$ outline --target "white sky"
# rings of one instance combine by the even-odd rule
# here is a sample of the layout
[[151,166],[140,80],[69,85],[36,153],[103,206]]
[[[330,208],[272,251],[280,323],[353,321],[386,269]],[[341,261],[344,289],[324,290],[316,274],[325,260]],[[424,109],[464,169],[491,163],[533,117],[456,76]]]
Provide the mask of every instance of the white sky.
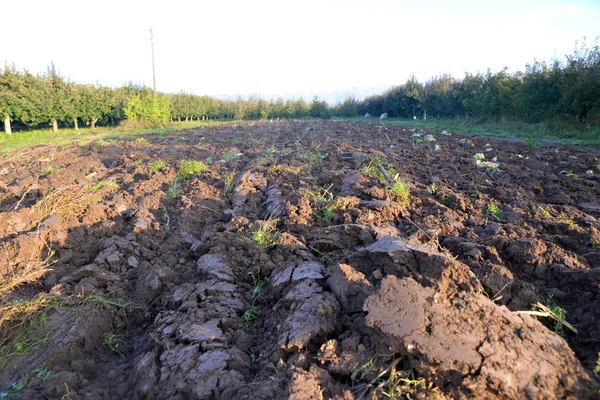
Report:
[[54,0],[0,0],[2,16],[0,27],[0,58],[37,74],[53,61],[63,75],[77,82],[118,86],[130,81],[152,85],[149,27],[154,29],[158,91],[170,92],[184,90],[198,94],[233,95],[258,92],[267,98],[286,93],[327,92],[365,87],[385,87],[402,84],[413,72],[421,82],[434,75],[447,72],[461,78],[465,72],[496,71],[507,65],[511,71],[521,69],[535,58],[545,60],[572,52],[575,41],[587,35],[589,44],[600,34],[600,0],[563,1],[559,0],[464,0],[460,1],[438,0],[372,0],[368,1],[338,0],[271,1],[259,0],[183,1],[179,0],[147,1],[129,0],[78,1]]

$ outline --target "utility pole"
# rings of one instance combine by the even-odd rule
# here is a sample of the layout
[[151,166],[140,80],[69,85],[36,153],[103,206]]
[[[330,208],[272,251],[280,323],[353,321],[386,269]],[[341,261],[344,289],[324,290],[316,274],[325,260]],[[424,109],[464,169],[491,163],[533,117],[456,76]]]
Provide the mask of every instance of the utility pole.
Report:
[[156,80],[155,67],[154,48],[153,33],[152,28],[150,28],[150,32],[151,36],[150,40],[151,40],[152,56],[152,60],[153,80],[153,84],[154,96],[155,98],[157,93],[156,88]]

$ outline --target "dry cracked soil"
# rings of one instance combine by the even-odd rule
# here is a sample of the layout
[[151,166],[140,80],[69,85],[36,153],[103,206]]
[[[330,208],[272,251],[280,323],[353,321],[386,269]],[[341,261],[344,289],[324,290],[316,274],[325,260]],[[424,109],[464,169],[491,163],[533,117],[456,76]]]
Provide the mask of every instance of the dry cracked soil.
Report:
[[[285,121],[225,124],[172,133],[100,140],[61,147],[45,146],[5,152],[0,160],[0,399],[299,399],[452,398],[519,399],[598,398],[598,380],[594,371],[600,349],[600,250],[599,151],[556,144],[525,145],[522,141],[396,126],[333,121]],[[409,200],[394,191],[378,167],[409,184]],[[184,160],[202,161],[209,169],[183,177],[179,167]],[[558,321],[531,313],[536,302],[546,305],[558,315]]]

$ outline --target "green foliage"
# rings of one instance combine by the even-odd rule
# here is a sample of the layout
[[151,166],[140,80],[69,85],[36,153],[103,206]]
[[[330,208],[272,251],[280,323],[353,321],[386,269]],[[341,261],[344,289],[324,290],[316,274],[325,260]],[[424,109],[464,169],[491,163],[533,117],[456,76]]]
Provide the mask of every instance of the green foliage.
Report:
[[143,93],[132,96],[127,102],[124,112],[126,119],[135,123],[145,123],[158,124],[165,123],[169,120],[170,114],[170,105],[168,97],[162,94],[160,94],[155,97],[150,93],[143,92]]
[[530,147],[535,148],[537,148],[538,147],[536,137],[534,136],[529,136],[524,139],[524,143]]
[[408,204],[410,193],[410,187],[407,182],[406,182],[397,175],[396,175],[392,184],[385,188],[389,190],[394,193],[399,197],[398,202],[399,204],[404,206]]
[[256,324],[260,315],[260,307],[253,304],[245,311],[241,318],[239,325],[240,328],[245,329],[253,328]]
[[21,398],[21,392],[28,387],[30,381],[34,378],[38,380],[43,384],[45,384],[49,377],[55,373],[47,369],[43,366],[31,370],[22,376],[18,381],[14,382],[4,391],[0,392],[0,400],[13,400]]
[[[364,115],[367,111],[374,116],[386,112],[392,117],[412,118],[426,111],[429,117],[458,117],[497,120],[501,121],[518,119],[532,123],[546,121],[568,115],[573,125],[579,121],[580,126],[590,122],[591,118],[598,122],[598,104],[600,104],[600,48],[597,38],[593,45],[588,46],[585,40],[575,44],[574,52],[563,59],[556,58],[548,62],[535,61],[526,65],[524,71],[509,73],[506,68],[493,74],[489,69],[486,73],[467,74],[460,80],[448,74],[442,74],[420,84],[414,77],[409,78],[404,85],[393,87],[382,94],[368,97],[357,105],[358,115]],[[587,112],[591,113],[589,119],[585,118]]]
[[178,173],[178,177],[184,181],[191,179],[195,174],[203,172],[209,170],[208,166],[202,162],[198,161],[182,161],[180,165]]
[[566,321],[566,315],[567,313],[565,309],[555,304],[552,293],[539,302],[535,303],[532,308],[532,311],[523,313],[546,317],[550,319],[550,323],[555,333],[562,335],[564,334],[563,327],[566,327],[577,334],[578,330]]
[[600,353],[598,353],[598,359],[596,363],[596,365],[593,370],[595,374],[600,374]]
[[113,181],[106,180],[100,182],[96,184],[91,187],[92,191],[96,192],[100,190],[105,187],[109,187],[119,191],[120,187],[120,186],[117,182]]
[[170,186],[165,193],[167,197],[173,197],[177,196],[178,193],[181,188],[181,181],[177,178],[172,181],[172,182]]
[[224,176],[225,192],[226,194],[231,193],[234,191],[235,185],[235,173],[234,171],[229,173]]
[[167,166],[166,162],[162,160],[158,160],[153,162],[148,169],[149,172],[156,172],[160,171],[166,167]]
[[263,287],[265,286],[266,282],[267,281],[263,279],[257,274],[251,274],[253,282],[252,298],[254,299],[259,297],[261,295]]
[[486,215],[491,216],[495,218],[500,221],[502,221],[502,211],[497,205],[493,204],[489,204],[486,209]]
[[578,177],[577,175],[570,170],[563,170],[559,172],[559,174],[564,175],[565,175],[570,178],[575,179]]
[[327,119],[330,117],[330,113],[329,106],[326,101],[319,99],[319,97],[315,96],[311,105],[310,106],[310,117],[315,118]]
[[252,233],[252,241],[260,247],[267,249],[275,246],[278,242],[279,235],[277,231],[276,226],[279,220],[275,218],[269,218],[262,223],[258,230]]
[[47,176],[51,173],[55,171],[56,170],[52,167],[51,166],[47,167],[42,170],[42,174],[43,176]]
[[103,337],[103,345],[107,347],[110,351],[119,355],[124,358],[127,345],[126,343],[120,335],[113,333],[105,333]]

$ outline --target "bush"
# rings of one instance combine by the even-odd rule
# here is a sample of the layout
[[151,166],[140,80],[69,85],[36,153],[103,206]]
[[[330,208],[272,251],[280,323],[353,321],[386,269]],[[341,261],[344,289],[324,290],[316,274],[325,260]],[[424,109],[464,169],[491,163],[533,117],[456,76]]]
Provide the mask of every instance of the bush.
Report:
[[150,93],[143,93],[141,94],[136,94],[129,99],[124,110],[125,116],[127,120],[133,123],[147,123],[156,124],[165,123],[169,120],[170,114],[170,103],[167,96],[160,94],[155,97]]

